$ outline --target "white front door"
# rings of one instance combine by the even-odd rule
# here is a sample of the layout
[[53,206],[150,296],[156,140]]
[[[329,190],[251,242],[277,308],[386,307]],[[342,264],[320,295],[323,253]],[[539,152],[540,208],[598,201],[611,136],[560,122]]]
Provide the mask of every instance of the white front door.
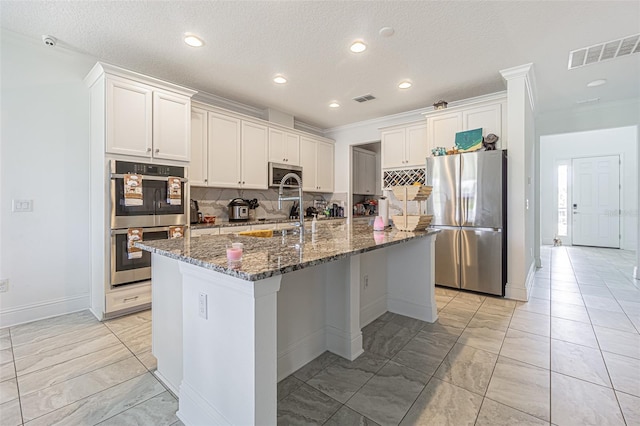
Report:
[[619,172],[620,162],[619,155],[611,156],[572,159],[573,182],[571,214],[572,218],[572,244],[577,245],[619,248],[620,244],[620,209],[620,176]]

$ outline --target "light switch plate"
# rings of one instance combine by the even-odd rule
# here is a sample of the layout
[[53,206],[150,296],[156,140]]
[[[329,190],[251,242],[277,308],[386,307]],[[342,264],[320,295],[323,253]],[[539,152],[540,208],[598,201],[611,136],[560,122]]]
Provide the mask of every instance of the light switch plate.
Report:
[[32,212],[33,210],[33,200],[19,200],[16,199],[12,200],[12,211],[15,212]]

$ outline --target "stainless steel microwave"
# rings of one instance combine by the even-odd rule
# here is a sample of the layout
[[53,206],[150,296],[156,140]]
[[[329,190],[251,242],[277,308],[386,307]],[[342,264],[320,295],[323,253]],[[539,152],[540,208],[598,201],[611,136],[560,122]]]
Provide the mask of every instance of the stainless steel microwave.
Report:
[[[269,187],[279,187],[283,178],[289,173],[293,173],[297,174],[302,183],[302,167],[285,164],[269,162]],[[284,185],[285,188],[297,188],[297,182],[292,178],[288,178]]]

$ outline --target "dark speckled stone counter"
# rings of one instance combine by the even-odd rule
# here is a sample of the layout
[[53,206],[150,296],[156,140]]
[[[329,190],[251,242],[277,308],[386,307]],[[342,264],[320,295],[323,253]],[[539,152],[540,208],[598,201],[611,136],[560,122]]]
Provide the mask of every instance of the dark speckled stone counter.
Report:
[[[169,240],[161,240],[138,243],[136,245],[144,250],[249,281],[257,281],[273,276],[311,267],[361,253],[374,250],[418,238],[422,238],[435,234],[440,231],[430,229],[425,231],[407,232],[392,230],[374,233],[371,226],[359,223],[347,225],[345,221],[323,221],[318,223],[316,235],[310,232],[310,222],[306,231],[304,245],[299,245],[299,235],[276,236],[269,238],[262,238],[234,235],[218,235]],[[228,264],[226,257],[226,245],[230,242],[240,242],[244,244],[243,262],[236,264]]]

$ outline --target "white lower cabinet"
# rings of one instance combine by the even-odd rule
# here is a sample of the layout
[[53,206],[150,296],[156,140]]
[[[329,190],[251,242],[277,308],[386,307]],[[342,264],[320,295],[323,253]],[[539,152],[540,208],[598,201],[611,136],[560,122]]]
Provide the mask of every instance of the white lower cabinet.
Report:
[[236,226],[220,227],[220,235],[231,234],[235,234],[237,233],[251,230],[252,227],[249,225],[245,226]]

